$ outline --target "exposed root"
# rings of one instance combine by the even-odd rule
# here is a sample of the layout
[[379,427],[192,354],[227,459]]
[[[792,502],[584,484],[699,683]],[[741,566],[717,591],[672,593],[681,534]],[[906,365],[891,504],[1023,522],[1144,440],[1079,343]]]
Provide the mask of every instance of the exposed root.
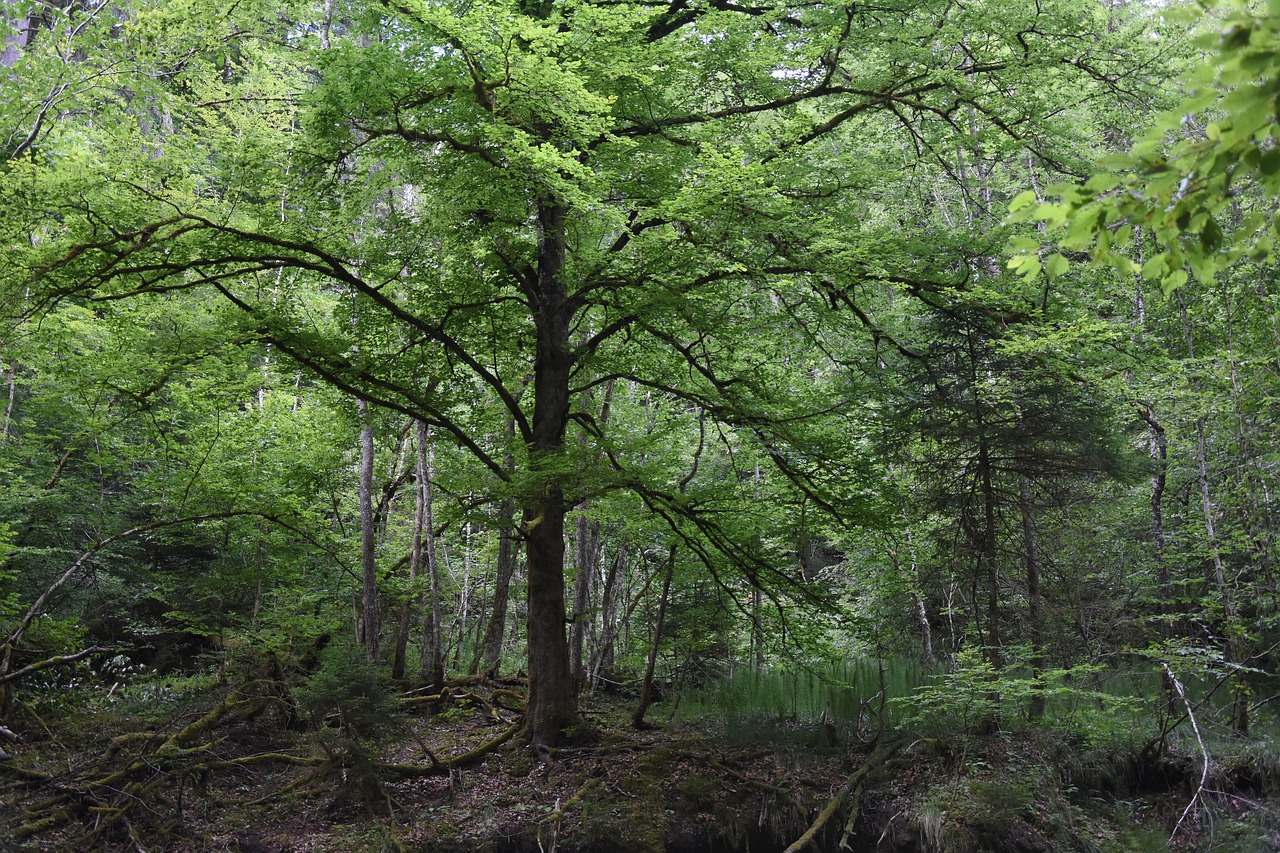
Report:
[[440,775],[448,775],[449,771],[477,763],[491,752],[511,739],[520,728],[519,723],[511,726],[496,738],[462,754],[444,759],[439,759],[429,752],[433,765],[427,766],[380,763],[376,766],[381,770],[398,778],[409,778]]
[[208,712],[169,735],[141,732],[112,739],[104,758],[85,769],[69,774],[55,774],[9,762],[2,769],[28,787],[45,787],[56,796],[27,810],[25,822],[13,829],[15,835],[26,839],[74,821],[79,815],[92,821],[82,843],[92,847],[117,826],[136,850],[145,850],[132,817],[151,808],[163,788],[176,780],[181,784],[194,771],[200,772],[218,761],[215,751],[221,740],[208,740],[209,731],[253,701],[235,693],[218,701]]

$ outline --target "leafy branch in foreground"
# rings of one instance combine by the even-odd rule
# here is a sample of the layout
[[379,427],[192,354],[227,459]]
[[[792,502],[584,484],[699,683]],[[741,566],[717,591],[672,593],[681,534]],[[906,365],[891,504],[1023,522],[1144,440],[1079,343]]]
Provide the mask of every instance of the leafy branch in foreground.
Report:
[[1280,230],[1275,200],[1280,194],[1280,121],[1277,117],[1277,93],[1280,89],[1280,3],[1270,0],[1264,14],[1237,0],[1222,25],[1195,40],[1205,58],[1187,75],[1183,85],[1191,93],[1174,108],[1164,111],[1128,151],[1102,157],[1099,171],[1082,184],[1064,183],[1048,186],[1045,200],[1033,189],[1020,194],[1008,205],[1012,221],[1042,223],[1061,251],[1043,254],[1041,240],[1023,235],[1011,239],[1008,267],[1029,280],[1043,273],[1052,280],[1066,274],[1072,262],[1083,260],[1158,283],[1167,294],[1185,285],[1191,275],[1208,285],[1218,272],[1242,259],[1261,264],[1273,262]]

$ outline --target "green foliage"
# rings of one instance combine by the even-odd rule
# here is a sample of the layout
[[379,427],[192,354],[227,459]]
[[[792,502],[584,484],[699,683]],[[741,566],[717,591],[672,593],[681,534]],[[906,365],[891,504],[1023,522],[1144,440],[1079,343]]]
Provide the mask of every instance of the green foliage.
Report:
[[[1103,168],[1082,185],[1056,184],[1046,190],[1057,201],[1041,202],[1039,192],[1027,191],[1010,201],[1012,220],[1044,222],[1065,252],[1088,252],[1093,262],[1159,284],[1166,294],[1187,284],[1189,272],[1206,285],[1222,270],[1242,259],[1265,265],[1273,260],[1280,223],[1275,217],[1273,200],[1280,194],[1280,126],[1277,122],[1276,86],[1280,76],[1280,8],[1271,1],[1265,13],[1243,0],[1232,0],[1223,20],[1196,41],[1204,59],[1182,81],[1181,88],[1190,93],[1177,107],[1160,114],[1152,128],[1125,153],[1111,154],[1100,163]],[[1007,266],[1029,280],[1043,269],[1052,279],[1068,270],[1068,258],[1056,253],[1040,259],[1038,239],[1020,236],[1009,243],[1014,255]],[[1198,26],[1185,10],[1179,10],[1180,23]],[[1144,239],[1154,239],[1155,252],[1144,249]]]
[[14,537],[13,532],[8,523],[0,522],[0,625],[4,625],[6,620],[18,612],[18,595],[14,585],[17,575],[16,571],[9,566],[9,557],[13,550],[12,542]]
[[1036,788],[1034,783],[1026,779],[1006,778],[999,781],[977,778],[968,778],[953,784],[944,784],[933,787],[920,806],[916,820],[929,850],[979,850],[1002,843],[1009,837],[1013,825],[1034,815]]
[[370,665],[360,649],[349,643],[336,642],[326,646],[321,655],[321,666],[295,692],[299,707],[316,726],[336,725],[343,735],[357,741],[377,739],[395,730],[401,722],[398,716],[398,703],[393,692],[381,683],[377,670]]
[[1035,698],[1043,699],[1046,705],[1045,718],[1034,723],[1056,731],[1066,731],[1092,745],[1113,745],[1131,740],[1147,718],[1147,694],[1134,695],[1100,689],[1094,684],[1101,667],[1083,664],[1033,675],[1025,662],[1026,649],[999,671],[980,650],[963,650],[956,655],[949,672],[933,676],[909,696],[892,698],[892,703],[899,708],[899,725],[937,739],[972,732],[998,724],[1005,728],[1027,725],[1026,712]]

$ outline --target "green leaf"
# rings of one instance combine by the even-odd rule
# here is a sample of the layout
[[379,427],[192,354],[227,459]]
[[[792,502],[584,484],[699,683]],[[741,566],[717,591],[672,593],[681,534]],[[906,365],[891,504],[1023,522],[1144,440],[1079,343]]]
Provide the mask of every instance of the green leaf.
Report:
[[1103,172],[1094,175],[1086,182],[1085,189],[1095,193],[1100,193],[1105,192],[1118,186],[1121,182],[1121,178],[1116,174],[1109,172]]
[[1259,171],[1264,175],[1269,176],[1280,172],[1280,149],[1272,148],[1262,152],[1258,165]]
[[1180,288],[1188,281],[1188,273],[1183,269],[1178,269],[1165,276],[1161,283],[1162,290],[1166,296]]
[[1070,266],[1068,261],[1063,255],[1055,253],[1047,257],[1044,262],[1044,270],[1047,276],[1051,279],[1055,279],[1067,272]]
[[1163,278],[1164,273],[1169,257],[1167,253],[1162,252],[1150,258],[1142,265],[1141,270],[1142,277],[1146,280],[1154,280]]
[[1008,208],[1011,213],[1016,212],[1038,202],[1038,195],[1033,190],[1028,190],[1020,193],[1013,198],[1010,202]]

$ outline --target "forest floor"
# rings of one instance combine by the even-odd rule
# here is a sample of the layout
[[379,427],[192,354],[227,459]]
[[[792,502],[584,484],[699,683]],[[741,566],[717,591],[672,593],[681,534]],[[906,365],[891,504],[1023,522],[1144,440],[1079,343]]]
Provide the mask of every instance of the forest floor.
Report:
[[572,747],[537,753],[510,736],[518,717],[512,685],[489,682],[455,686],[436,697],[402,696],[394,725],[373,727],[360,723],[357,709],[317,730],[292,725],[287,706],[247,692],[205,696],[157,722],[155,713],[100,712],[47,722],[27,718],[0,769],[0,851],[227,851],[345,853],[353,851],[709,851],[782,851],[829,812],[809,849],[869,851],[1039,851],[1280,850],[1280,825],[1271,784],[1255,764],[1215,768],[1214,785],[1168,843],[1172,829],[1196,790],[1200,772],[1194,755],[1125,754],[1088,748],[1042,732],[893,740],[891,749],[836,738],[829,726],[760,720],[728,730],[719,720],[665,720],[659,705],[650,718],[662,724],[640,732],[630,727],[631,700],[597,696]]

